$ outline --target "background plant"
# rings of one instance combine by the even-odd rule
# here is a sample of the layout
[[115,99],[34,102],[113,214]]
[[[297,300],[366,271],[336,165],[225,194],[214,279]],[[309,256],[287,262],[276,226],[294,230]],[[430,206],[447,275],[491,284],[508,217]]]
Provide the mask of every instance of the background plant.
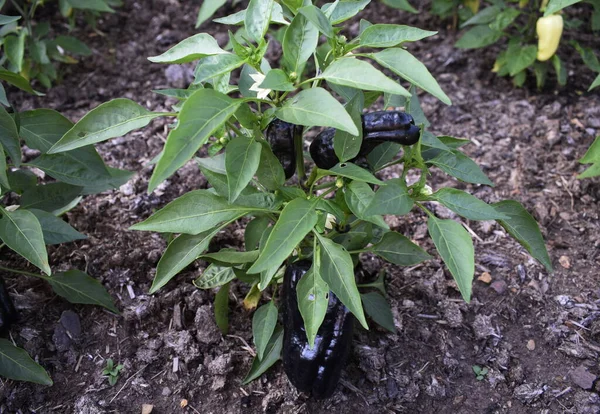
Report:
[[[554,54],[550,60],[540,62],[538,52],[538,41],[536,33],[536,24],[539,19],[558,13],[567,6],[582,2],[581,0],[548,0],[512,1],[495,0],[461,25],[466,31],[456,43],[456,47],[470,49],[486,47],[506,39],[506,49],[498,55],[493,70],[500,76],[510,76],[516,86],[523,86],[529,73],[533,72],[539,89],[544,85],[551,70],[555,73],[557,81],[561,86],[567,83],[567,72],[561,59],[558,54]],[[593,50],[580,45],[573,40],[567,43],[575,48],[582,58],[585,65],[596,73],[600,73],[600,64]],[[593,31],[600,31],[600,2],[593,0],[583,1],[594,6],[590,24]],[[564,21],[565,30],[576,30],[581,28],[584,23],[576,18],[571,18]],[[600,75],[591,83],[590,90],[600,85]],[[562,46],[566,43],[563,35]]]
[[[0,205],[0,248],[12,250],[38,268],[37,273],[0,265],[1,271],[41,278],[49,283],[55,293],[73,303],[90,304],[102,306],[113,312],[118,313],[111,298],[100,283],[82,271],[75,269],[53,273],[50,265],[46,246],[69,242],[87,238],[60,218],[68,211],[77,205],[84,196],[119,187],[132,177],[132,172],[108,167],[92,145],[83,146],[75,150],[52,155],[47,152],[60,138],[72,129],[73,123],[57,111],[46,109],[16,112],[5,96],[0,99]],[[0,376],[51,385],[52,381],[44,369],[32,360],[26,352],[6,340],[0,340]],[[38,94],[22,76],[0,68],[0,79],[7,84],[33,94]],[[33,159],[23,161],[22,143],[39,154]],[[54,180],[41,179],[32,171],[39,171]]]
[[[467,183],[493,185],[477,165],[459,149],[469,141],[429,133],[429,123],[420,106],[416,88],[422,89],[448,104],[452,103],[429,72],[403,45],[437,33],[401,25],[373,24],[362,19],[358,36],[347,39],[340,25],[360,12],[369,2],[339,1],[318,7],[304,0],[250,0],[248,8],[216,21],[239,27],[223,50],[211,35],[202,32],[185,39],[162,54],[148,59],[155,63],[177,64],[197,61],[194,83],[188,88],[157,91],[179,100],[171,113],[151,113],[132,101],[117,98],[92,110],[48,150],[48,154],[58,154],[125,134],[163,115],[177,118],[157,161],[148,187],[149,193],[192,158],[212,187],[188,192],[131,229],[175,234],[159,262],[150,293],[155,293],[191,263],[200,258],[211,263],[193,283],[200,289],[220,288],[215,298],[215,316],[220,329],[227,332],[229,287],[235,278],[249,286],[243,305],[249,309],[258,308],[252,320],[257,355],[244,382],[253,380],[280,358],[283,330],[277,326],[277,291],[287,262],[305,258],[312,259],[312,268],[300,282],[297,299],[311,344],[323,319],[330,289],[350,310],[367,330],[366,314],[379,324],[393,330],[393,318],[384,297],[374,290],[361,294],[354,278],[354,264],[362,253],[372,253],[391,263],[407,267],[432,257],[407,237],[390,229],[382,215],[406,215],[416,207],[426,216],[433,243],[451,273],[463,298],[469,302],[474,271],[474,249],[470,234],[458,221],[437,218],[428,205],[439,202],[467,220],[496,220],[550,271],[551,264],[536,222],[517,201],[504,201],[490,205],[463,191],[444,187],[433,193],[426,183],[433,167]],[[334,148],[340,162],[328,171],[314,167],[305,173],[304,137],[297,137],[296,179],[286,180],[282,166],[263,136],[263,131],[274,118],[304,127],[304,134],[317,127],[335,127]],[[421,126],[421,141],[410,148],[389,142],[378,146],[367,156],[368,166],[361,167],[351,162],[360,150],[362,139],[361,113],[374,104],[405,108]],[[206,254],[212,237],[242,217],[251,217],[244,234],[245,251],[224,249]],[[280,42],[284,55],[276,68],[264,57],[271,43]],[[398,164],[403,164],[401,176],[383,182],[373,174]],[[375,281],[361,288],[383,290],[383,274]],[[199,149],[208,146],[211,157],[195,158]],[[231,72],[240,68],[239,82],[231,85]],[[274,35],[265,36],[272,25]],[[409,172],[418,179],[408,181]],[[392,77],[377,69],[382,66]],[[258,307],[264,296],[268,302]]]
[[76,57],[85,57],[91,55],[91,51],[86,44],[71,35],[54,35],[50,22],[38,19],[35,14],[43,7],[58,7],[62,16],[66,18],[70,29],[74,28],[77,15],[81,14],[89,26],[95,28],[97,17],[104,12],[114,12],[113,7],[122,6],[122,0],[60,0],[56,1],[40,0],[0,0],[0,10],[12,13],[8,15],[0,14],[0,46],[3,52],[0,58],[0,66],[20,75],[29,81],[37,80],[45,87],[49,88],[58,78],[56,63],[62,63],[73,64],[78,62]]

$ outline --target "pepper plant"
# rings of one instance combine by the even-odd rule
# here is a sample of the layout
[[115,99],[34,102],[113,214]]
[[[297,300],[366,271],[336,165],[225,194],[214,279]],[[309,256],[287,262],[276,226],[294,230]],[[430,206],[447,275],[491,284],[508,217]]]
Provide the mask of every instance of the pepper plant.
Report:
[[[94,147],[90,145],[58,154],[48,154],[48,150],[67,132],[73,127],[73,123],[57,111],[49,109],[37,109],[19,113],[4,95],[0,100],[0,219],[0,249],[14,251],[40,270],[35,272],[10,267],[0,261],[0,272],[24,275],[39,278],[48,282],[56,294],[73,303],[100,305],[117,314],[116,309],[110,296],[99,282],[82,271],[75,269],[53,273],[48,257],[46,245],[54,245],[87,238],[60,217],[77,205],[85,195],[97,193],[118,187],[128,181],[132,172],[107,167]],[[52,381],[44,369],[30,358],[25,351],[15,346],[11,341],[0,339],[0,376],[17,380],[22,380],[51,385]],[[0,331],[6,331],[17,316],[3,283],[0,283]],[[22,76],[0,68],[0,81],[33,94],[38,94]],[[38,152],[33,158],[23,161],[22,142],[32,151]],[[47,176],[41,181],[39,175]]]
[[[122,6],[122,0],[94,0],[90,1],[76,0],[60,0],[56,1],[40,0],[0,0],[0,11],[11,15],[0,14],[0,47],[3,53],[0,59],[0,66],[4,66],[9,70],[22,76],[31,81],[36,80],[49,89],[59,76],[55,63],[73,64],[78,62],[77,57],[84,57],[91,56],[92,52],[87,45],[73,36],[62,34],[56,36],[52,34],[52,29],[50,23],[36,18],[36,12],[42,7],[50,7],[50,4],[57,6],[62,16],[67,19],[69,28],[72,29],[75,25],[77,15],[82,15],[89,26],[95,28],[96,20],[100,13],[107,12],[114,12],[113,7]],[[0,89],[1,97],[4,89]]]
[[[235,35],[230,32],[228,45],[222,47],[207,33],[194,34],[149,61],[168,64],[196,62],[195,81],[186,89],[170,89],[157,92],[178,99],[171,112],[150,112],[134,102],[120,98],[94,108],[49,149],[47,154],[58,154],[124,134],[148,124],[153,117],[166,116],[176,119],[161,153],[157,156],[148,187],[150,193],[191,159],[210,184],[210,188],[190,191],[131,228],[174,235],[158,264],[150,293],[155,293],[198,258],[211,263],[193,283],[201,289],[220,288],[214,301],[217,324],[226,332],[229,285],[236,279],[249,286],[243,306],[255,309],[263,297],[269,301],[258,308],[252,322],[257,355],[245,382],[255,379],[279,358],[284,334],[278,325],[278,287],[286,265],[300,259],[313,260],[311,275],[298,290],[298,300],[309,341],[313,341],[325,314],[328,291],[332,291],[367,330],[365,311],[394,330],[390,309],[379,305],[386,300],[377,291],[361,297],[352,269],[361,254],[374,254],[391,263],[408,267],[433,257],[405,235],[390,228],[383,215],[406,215],[416,209],[426,216],[430,237],[465,300],[469,302],[474,271],[474,247],[470,235],[459,221],[437,218],[429,204],[441,203],[466,220],[496,220],[550,271],[551,264],[536,222],[521,204],[511,200],[489,205],[466,192],[449,187],[430,192],[426,182],[435,167],[465,183],[493,185],[478,166],[459,149],[467,140],[435,135],[427,130],[430,124],[420,107],[417,90],[422,89],[448,105],[452,103],[423,64],[403,46],[437,33],[412,27],[361,21],[358,35],[343,32],[343,24],[366,6],[364,1],[338,1],[318,7],[307,0],[250,0],[247,9],[217,20],[236,27]],[[385,142],[375,147],[360,165],[351,161],[359,155],[363,142],[363,111],[383,102],[384,107],[403,107],[420,128],[420,138],[414,146]],[[314,168],[303,144],[322,127],[334,128],[333,150],[339,161],[331,169]],[[265,136],[263,131],[276,121],[301,128],[288,152],[295,154],[296,176],[286,179],[289,159],[281,155],[280,138]],[[211,253],[205,253],[215,235],[243,218],[251,218],[244,230],[244,252],[227,248]],[[269,62],[264,55],[278,41],[283,51],[281,62]],[[402,164],[399,177],[383,181],[375,174]],[[209,157],[198,157],[198,151],[207,146]],[[384,287],[381,278],[365,287]],[[273,25],[277,36],[266,35]],[[230,74],[240,68],[239,78]]]
[[[565,86],[567,79],[567,72],[562,61],[557,53],[564,29],[576,29],[584,23],[576,18],[563,20],[562,9],[577,3],[587,3],[592,4],[591,27],[594,32],[600,30],[600,2],[596,0],[492,0],[489,5],[464,22],[461,27],[467,29],[455,44],[457,48],[472,49],[486,47],[507,39],[505,50],[499,54],[492,70],[500,76],[510,76],[516,86],[523,86],[529,73],[533,72],[538,88],[542,88],[546,81],[551,70],[554,71],[558,84]],[[590,90],[600,85],[600,64],[594,50],[583,46],[573,40],[568,43],[581,55],[584,64],[590,69],[599,74],[589,87]]]

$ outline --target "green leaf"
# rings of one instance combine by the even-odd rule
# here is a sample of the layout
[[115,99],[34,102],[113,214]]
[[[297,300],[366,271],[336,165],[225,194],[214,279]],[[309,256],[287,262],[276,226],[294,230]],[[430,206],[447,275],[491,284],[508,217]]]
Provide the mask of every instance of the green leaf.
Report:
[[252,327],[253,339],[256,347],[258,359],[260,360],[264,359],[264,353],[276,327],[278,314],[278,310],[273,301],[271,301],[257,309],[253,316]]
[[254,262],[258,258],[259,254],[258,250],[243,251],[239,251],[230,249],[221,249],[220,251],[213,253],[209,253],[201,255],[199,258],[204,260],[211,261],[231,265],[236,265]]
[[251,40],[253,40],[257,43],[261,43],[262,40],[268,29],[274,2],[273,0],[250,0],[247,7],[244,21],[245,29]]
[[6,245],[50,276],[51,272],[41,226],[34,214],[26,210],[19,209],[11,212],[6,210],[2,211],[2,217],[0,220],[0,237]]
[[315,266],[314,261],[312,268],[303,275],[296,287],[298,307],[303,319],[306,333],[310,348],[313,348],[317,333],[325,317],[327,311],[329,300],[329,288],[327,284],[320,276],[320,265]]
[[[218,18],[213,20],[214,22],[223,24],[228,25],[236,25],[244,23],[247,10],[243,10],[224,17]],[[274,23],[288,25],[289,23],[285,18],[283,14],[283,10],[281,5],[277,3],[273,3],[273,8],[271,12],[271,23]]]
[[88,56],[92,55],[92,51],[86,44],[74,37],[61,35],[55,38],[54,41],[61,47],[65,50],[74,54],[82,56]]
[[322,6],[322,11],[327,15],[329,15],[329,10],[331,7],[335,7],[331,13],[329,18],[332,24],[335,25],[345,21],[351,18],[357,14],[365,8],[369,4],[371,0],[349,0],[347,1],[341,1],[334,3],[327,3]]
[[428,31],[413,27],[403,25],[387,24],[377,24],[367,27],[360,35],[360,43],[361,47],[385,48],[392,47],[405,42],[414,42],[437,34],[437,31]]
[[388,6],[401,10],[407,11],[413,13],[418,13],[418,10],[411,6],[408,0],[382,0],[384,1],[382,2]]
[[281,164],[278,159],[273,153],[270,147],[267,143],[263,142],[262,145],[262,149],[260,153],[260,162],[256,174],[258,181],[266,188],[271,191],[275,191],[285,184],[286,178],[285,173]]
[[162,54],[158,56],[148,58],[151,62],[158,63],[167,63],[171,64],[178,63],[187,63],[208,56],[229,53],[219,47],[217,42],[211,35],[204,33],[200,33],[185,39]]
[[243,189],[245,189],[258,169],[260,162],[262,145],[252,138],[244,136],[240,136],[231,140],[226,147],[226,155],[225,159],[228,182],[229,196],[230,203],[233,203],[238,197]]
[[[30,148],[38,150],[45,153],[68,131],[75,125],[68,119],[58,112],[53,109],[40,109],[23,112],[19,114],[20,128],[20,134]],[[76,151],[71,154],[78,154]]]
[[246,62],[246,60],[234,54],[226,53],[227,54],[222,54],[205,57],[199,61],[194,72],[195,75],[194,84],[200,84],[205,82],[208,80],[224,74],[228,73],[241,66]]
[[352,163],[346,162],[337,164],[329,170],[322,170],[333,174],[337,176],[345,177],[355,181],[368,183],[372,184],[383,185],[384,183],[378,179],[368,171]]
[[170,242],[159,262],[156,270],[156,274],[149,292],[151,294],[156,292],[170,281],[176,275],[191,263],[195,261],[198,256],[208,249],[210,241],[221,228],[213,229],[194,235],[182,234]]
[[493,184],[476,163],[459,151],[454,150],[452,151],[442,151],[432,159],[426,161],[427,163],[438,167],[448,174],[462,181],[470,183],[483,184],[490,186],[493,186]]
[[229,299],[229,293],[230,283],[226,283],[225,285],[220,288],[215,297],[214,305],[215,319],[216,323],[220,330],[223,335],[225,335],[228,333],[229,323],[228,313],[229,309],[228,303]]
[[5,25],[14,22],[19,21],[17,20],[21,19],[21,16],[12,16],[4,15],[0,14],[0,25]]
[[370,55],[375,61],[416,86],[428,92],[447,105],[451,105],[451,101],[441,88],[435,79],[424,65],[416,58],[406,50],[399,48],[392,48]]
[[366,209],[364,214],[368,216],[377,215],[403,215],[407,214],[412,210],[414,203],[408,192],[406,184],[404,180],[399,178],[400,179],[391,179],[385,182],[385,185],[380,186],[374,197]]
[[283,60],[286,66],[291,72],[295,72],[300,75],[306,63],[316,50],[319,36],[319,32],[317,28],[301,14],[297,14],[286,29],[282,44],[283,52]]
[[381,240],[377,243],[369,247],[369,251],[381,257],[391,263],[402,266],[411,266],[432,258],[431,256],[420,247],[412,242],[405,236],[396,232],[391,231],[384,234]]
[[28,33],[24,30],[22,30],[18,36],[13,35],[9,35],[4,38],[4,51],[9,61],[13,64],[16,69],[16,72],[21,72],[23,68],[23,62],[25,46],[25,41]]
[[61,209],[78,197],[81,193],[83,187],[74,186],[62,183],[48,183],[50,184],[40,185],[25,190],[22,195],[20,201],[21,208],[31,209],[34,208],[50,212]]
[[344,131],[336,130],[334,137],[334,150],[339,160],[342,162],[355,158],[359,153],[362,143],[362,111],[364,107],[364,94],[360,92],[355,94],[347,104],[346,109],[352,118],[359,132],[359,136],[354,136]]
[[556,13],[564,8],[577,3],[581,2],[581,0],[550,0],[547,5],[546,9],[544,13],[544,16],[549,16]]
[[576,177],[580,179],[594,177],[600,175],[600,136],[595,138],[595,140],[587,151],[585,155],[579,160],[579,163],[584,164],[594,164],[582,173]]
[[529,45],[524,47],[520,46],[517,48],[516,53],[511,55],[508,59],[508,64],[509,72],[510,76],[514,76],[518,73],[534,64],[536,60],[537,52],[537,46],[533,45]]
[[313,228],[316,223],[318,218],[315,209],[315,202],[299,198],[288,203],[282,211],[277,222],[271,232],[265,246],[256,262],[249,268],[248,273],[259,273],[281,264],[293,251],[296,247]]
[[28,210],[35,215],[39,222],[42,229],[44,241],[46,245],[51,245],[69,242],[76,240],[84,239],[88,238],[84,234],[80,233],[67,223],[54,215],[54,214],[41,210],[35,209]]
[[454,212],[470,220],[486,220],[507,219],[508,217],[498,211],[498,210],[468,193],[454,188],[443,188],[431,195],[431,198],[439,202]]
[[0,193],[4,193],[6,189],[10,189],[10,185],[9,180],[7,173],[7,162],[5,153],[3,148],[0,144]]
[[19,135],[14,119],[8,113],[4,107],[0,106],[0,143],[6,151],[15,165],[16,166],[20,166],[21,160],[21,153]]
[[370,317],[379,325],[393,333],[396,333],[396,330],[393,317],[390,306],[383,296],[376,292],[368,292],[360,295],[366,314]]
[[31,94],[39,96],[45,95],[36,91],[30,86],[29,81],[20,75],[9,71],[2,68],[0,68],[0,80],[3,80],[14,86]]
[[326,15],[320,9],[315,6],[311,4],[298,9],[298,12],[308,19],[319,31],[329,38],[333,38],[335,35],[333,28],[330,21]]
[[226,175],[225,158],[225,153],[221,154],[218,154],[213,157],[207,158],[194,158],[203,172],[206,170],[222,175]]
[[261,216],[255,218],[247,224],[244,234],[245,245],[245,249],[249,251],[256,249],[263,234],[267,228],[270,222],[268,217]]
[[92,110],[88,113],[78,122],[56,143],[48,150],[49,154],[62,152],[103,141],[113,138],[122,136],[136,129],[145,127],[152,119],[165,115],[149,111],[140,105],[128,99],[120,98],[102,104]]
[[455,47],[459,48],[470,49],[482,48],[495,43],[502,38],[503,32],[491,29],[488,25],[479,25],[470,29],[455,43]]
[[46,279],[53,289],[55,293],[72,303],[96,305],[101,306],[114,313],[119,313],[111,297],[101,283],[80,270],[75,269],[54,274],[50,278]]
[[367,160],[372,170],[376,171],[382,168],[383,166],[392,161],[402,148],[401,144],[390,142],[384,142],[373,149],[367,156]]
[[6,92],[4,86],[0,83],[0,104],[4,105],[5,106],[10,106],[10,102],[9,104],[6,94]]
[[199,289],[210,289],[224,285],[228,283],[235,278],[235,274],[231,266],[221,266],[213,264],[210,264],[202,273],[198,278],[194,280],[193,284]]
[[31,382],[49,386],[54,384],[45,370],[30,357],[26,351],[13,345],[9,340],[0,338],[0,376],[14,380]]
[[294,91],[296,89],[291,81],[290,81],[286,72],[280,69],[271,69],[267,74],[264,80],[259,86],[259,88],[264,89],[269,89],[277,91]]
[[358,225],[347,232],[336,235],[333,239],[335,242],[343,246],[348,250],[360,250],[369,244],[373,236],[373,224],[362,220]]
[[134,230],[164,232],[176,233],[197,234],[211,229],[223,221],[228,221],[242,216],[252,211],[261,209],[247,206],[231,205],[223,198],[207,190],[195,190],[187,193],[173,201],[144,221],[133,225],[130,229]]
[[457,284],[463,298],[467,303],[470,302],[474,272],[474,247],[469,233],[458,223],[452,220],[443,220],[430,216],[427,224],[430,235],[441,257],[453,276]]
[[200,10],[198,14],[196,23],[195,28],[198,28],[216,12],[221,7],[226,4],[227,0],[205,0],[201,2]]
[[257,357],[254,358],[251,368],[242,382],[242,385],[246,385],[259,377],[280,359],[283,343],[283,330],[281,326],[277,326],[266,347],[265,348],[263,358],[262,360]]
[[185,101],[179,114],[178,126],[170,132],[165,145],[163,155],[156,166],[148,186],[148,191],[152,192],[158,185],[191,159],[198,149],[207,142],[209,137],[225,123],[236,111],[240,102],[212,89],[199,89]]
[[567,71],[561,60],[557,54],[554,54],[551,59],[557,78],[557,82],[562,86],[566,85],[567,79]]
[[588,91],[590,91],[595,88],[599,86],[600,86],[600,74],[599,74],[592,83],[589,88]]
[[360,219],[365,220],[385,229],[389,229],[389,226],[385,222],[381,216],[375,215],[366,215],[367,207],[369,206],[375,195],[373,191],[367,183],[358,181],[352,181],[347,187],[345,191],[345,200],[348,206],[354,215]]
[[332,83],[364,90],[380,91],[410,97],[410,93],[406,89],[396,82],[386,76],[367,62],[354,58],[340,58],[327,67],[319,77],[325,79],[328,83]]
[[[37,176],[28,170],[20,169],[16,169],[18,170],[8,171],[7,174],[11,190],[18,194],[23,194],[24,191],[34,189],[37,183]],[[22,206],[22,199],[20,203]]]
[[89,10],[103,12],[114,12],[114,10],[108,5],[106,1],[102,0],[68,0],[68,2],[72,7],[76,9]]
[[328,92],[324,88],[317,87],[304,90],[285,102],[275,113],[276,117],[282,120],[296,125],[333,127],[348,132],[353,135],[358,135],[358,130],[351,117],[341,104]]
[[499,224],[514,238],[536,259],[545,266],[548,271],[552,273],[552,264],[544,243],[542,235],[538,225],[535,220],[521,204],[513,200],[506,200],[493,204],[493,207],[501,213],[510,218],[503,220],[498,220]]
[[484,9],[463,23],[460,27],[465,27],[469,25],[485,25],[491,23],[495,20],[497,15],[502,11],[502,8],[498,6],[492,6]]
[[360,297],[355,281],[354,272],[354,268],[351,256],[342,246],[322,236],[315,232],[317,238],[320,246],[320,259],[321,265],[319,271],[321,278],[328,284],[329,288],[352,313],[356,316],[358,320],[366,330],[368,327],[361,304]]

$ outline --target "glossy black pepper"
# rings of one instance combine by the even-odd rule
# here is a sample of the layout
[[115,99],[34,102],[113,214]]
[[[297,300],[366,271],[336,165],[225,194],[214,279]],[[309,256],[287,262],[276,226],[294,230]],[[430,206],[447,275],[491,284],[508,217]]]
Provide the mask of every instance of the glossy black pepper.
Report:
[[302,126],[295,125],[275,118],[268,126],[266,130],[266,140],[270,145],[273,152],[280,162],[284,170],[286,179],[290,178],[294,175],[296,167],[296,153],[294,143],[295,137],[302,134]]
[[[363,140],[359,154],[357,158],[364,157],[369,153],[378,145],[384,142],[395,142],[404,145],[412,145],[419,141],[420,134],[420,128],[414,124],[414,120],[411,115],[398,111],[379,111],[363,115]],[[335,153],[333,141],[336,129],[328,128],[321,132],[312,142],[310,148],[310,153],[313,160],[318,167],[324,169],[329,169],[336,165],[339,161]],[[354,162],[356,158],[350,161]]]
[[317,333],[313,349],[309,347],[303,320],[298,308],[296,288],[299,281],[302,277],[311,267],[311,262],[304,260],[288,266],[284,276],[282,300],[284,332],[283,355],[284,370],[294,386],[301,391],[311,393],[314,398],[320,399],[330,397],[334,392],[350,349],[353,331],[354,317],[350,312],[333,293],[329,291],[329,302],[325,318]]

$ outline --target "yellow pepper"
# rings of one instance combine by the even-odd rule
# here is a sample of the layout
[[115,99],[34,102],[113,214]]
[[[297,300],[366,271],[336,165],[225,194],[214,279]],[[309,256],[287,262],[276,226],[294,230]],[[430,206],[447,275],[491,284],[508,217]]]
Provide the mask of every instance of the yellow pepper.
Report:
[[480,2],[479,0],[463,0],[463,4],[472,11],[473,14],[477,14],[479,10]]
[[536,29],[538,37],[538,47],[537,60],[541,61],[545,61],[551,58],[555,53],[559,45],[563,29],[563,19],[561,15],[552,15],[550,16],[542,17],[537,20]]

